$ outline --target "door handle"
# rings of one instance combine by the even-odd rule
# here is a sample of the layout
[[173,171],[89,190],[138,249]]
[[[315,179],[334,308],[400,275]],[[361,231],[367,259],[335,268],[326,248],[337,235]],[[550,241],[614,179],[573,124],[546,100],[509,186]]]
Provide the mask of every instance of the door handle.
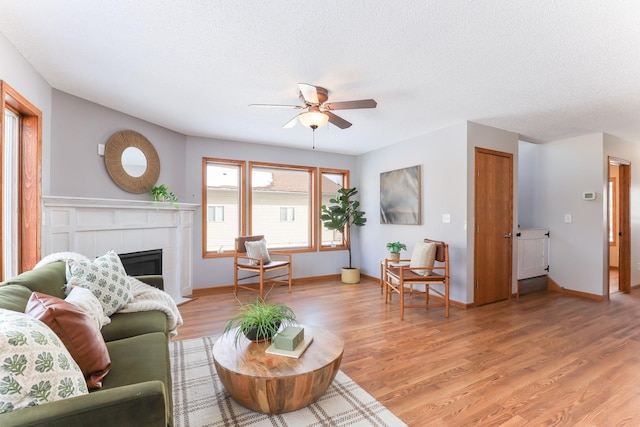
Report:
[[505,238],[510,239],[511,239],[512,235],[512,233],[508,232],[510,233],[506,233],[504,236]]

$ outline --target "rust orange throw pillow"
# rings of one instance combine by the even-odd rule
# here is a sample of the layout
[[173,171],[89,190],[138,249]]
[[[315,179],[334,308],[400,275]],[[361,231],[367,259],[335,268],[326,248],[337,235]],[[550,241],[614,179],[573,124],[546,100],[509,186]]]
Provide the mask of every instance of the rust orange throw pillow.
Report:
[[103,379],[110,369],[110,359],[106,345],[100,332],[95,326],[93,319],[76,306],[59,298],[37,292],[33,292],[27,305],[25,313],[45,323],[61,340],[82,371],[89,389],[101,388]]

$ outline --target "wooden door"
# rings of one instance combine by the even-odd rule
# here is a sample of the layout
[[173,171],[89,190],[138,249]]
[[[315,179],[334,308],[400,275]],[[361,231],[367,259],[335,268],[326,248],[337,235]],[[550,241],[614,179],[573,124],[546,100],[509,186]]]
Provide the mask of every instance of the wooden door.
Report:
[[475,149],[475,198],[474,225],[475,231],[474,254],[474,305],[481,305],[510,298],[512,285],[513,178],[513,154],[479,148]]
[[630,281],[631,271],[631,251],[630,244],[631,240],[630,227],[630,195],[631,177],[630,164],[619,164],[619,182],[618,186],[619,192],[619,207],[618,211],[619,223],[618,237],[619,253],[619,290],[626,293],[631,291]]

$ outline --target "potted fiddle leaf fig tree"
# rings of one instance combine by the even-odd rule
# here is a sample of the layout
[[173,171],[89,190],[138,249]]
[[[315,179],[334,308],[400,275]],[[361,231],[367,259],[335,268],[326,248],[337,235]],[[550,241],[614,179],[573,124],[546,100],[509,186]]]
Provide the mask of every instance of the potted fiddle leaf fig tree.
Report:
[[334,230],[343,234],[344,240],[348,253],[348,267],[343,267],[341,279],[343,283],[359,283],[360,279],[360,269],[352,266],[351,237],[351,226],[364,226],[366,222],[365,212],[360,210],[360,202],[353,197],[359,192],[354,188],[340,188],[335,198],[330,199],[331,206],[322,205],[322,212],[321,219],[324,226],[329,230]]

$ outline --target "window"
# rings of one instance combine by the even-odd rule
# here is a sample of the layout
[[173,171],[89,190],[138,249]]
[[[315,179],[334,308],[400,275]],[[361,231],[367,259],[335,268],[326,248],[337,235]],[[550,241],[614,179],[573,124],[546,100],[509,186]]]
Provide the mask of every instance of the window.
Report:
[[0,108],[5,126],[5,132],[0,133],[0,146],[2,147],[4,160],[1,174],[3,197],[1,214],[0,277],[4,279],[32,268],[40,258],[41,250],[41,226],[42,222],[41,203],[41,189],[42,175],[41,171],[42,151],[42,112],[3,81],[0,80]]
[[210,205],[212,206],[208,206],[208,210],[207,214],[208,216],[207,221],[210,222],[224,222],[224,206],[217,205]]
[[[343,170],[321,169],[320,172],[320,195],[321,197],[320,206],[325,205],[330,205],[330,199],[335,198],[339,189],[348,186],[349,171]],[[344,237],[342,233],[334,230],[329,230],[320,224],[322,232],[322,237],[321,248],[340,248],[344,247]]]
[[219,159],[203,158],[203,206],[207,206],[206,221],[203,222],[203,256],[216,256],[213,254],[234,251],[235,238],[245,232],[242,208],[244,197],[244,186],[245,162]]
[[336,195],[339,188],[348,186],[349,170],[321,169],[311,167],[208,158],[203,158],[203,206],[207,206],[203,213],[203,257],[216,257],[233,251],[236,237],[242,235],[264,235],[270,249],[285,248],[289,250],[308,251],[316,249],[320,242],[320,249],[345,249],[341,232],[322,230],[320,203],[327,203]]
[[295,220],[295,207],[281,207],[280,210],[280,221],[283,222],[291,222]]
[[17,175],[19,136],[19,114],[7,108],[4,115],[5,131],[3,153],[3,182],[3,205],[10,208],[4,212],[9,214],[4,216],[2,226],[3,232],[3,263],[5,270],[6,278],[14,276],[18,274],[18,249],[17,245],[18,239],[18,175]]
[[617,207],[616,178],[610,178],[609,182],[608,201],[609,225],[609,241],[610,245],[615,246],[617,243],[616,235],[617,237],[617,229],[616,225],[617,219]]
[[[314,244],[314,233],[312,215],[315,204],[314,198],[315,168],[296,166],[252,163],[250,165],[250,234],[255,235],[264,235],[269,248],[312,248]],[[285,220],[283,221],[282,206],[286,206]]]

